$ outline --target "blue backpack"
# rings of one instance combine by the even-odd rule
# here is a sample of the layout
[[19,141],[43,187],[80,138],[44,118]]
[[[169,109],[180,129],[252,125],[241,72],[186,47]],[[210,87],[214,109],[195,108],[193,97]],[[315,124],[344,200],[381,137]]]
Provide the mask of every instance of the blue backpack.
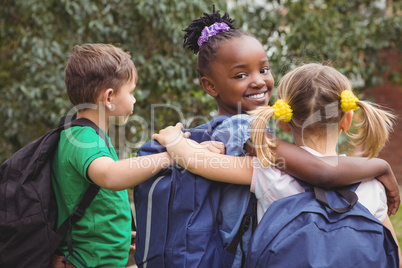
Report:
[[[134,194],[137,222],[136,250],[135,255],[136,264],[140,267],[231,267],[243,233],[247,231],[252,222],[253,210],[253,201],[249,204],[241,225],[232,242],[225,246],[222,240],[220,224],[223,219],[219,213],[222,191],[227,184],[208,180],[185,170],[176,164],[163,170],[159,174],[135,187]],[[191,138],[199,142],[211,140],[214,129],[231,115],[216,117],[208,123],[187,131],[191,132]],[[166,151],[157,141],[150,141],[139,149],[138,156],[148,155]],[[247,202],[250,198],[249,188],[242,186],[233,186],[243,192]]]
[[326,191],[320,188],[309,186],[299,182],[307,191],[275,201],[266,212],[257,227],[251,241],[245,267],[343,267],[368,267],[383,268],[399,267],[398,248],[389,230],[379,221],[361,204],[357,200],[357,196],[354,192],[358,184],[348,187],[341,188],[333,191]]

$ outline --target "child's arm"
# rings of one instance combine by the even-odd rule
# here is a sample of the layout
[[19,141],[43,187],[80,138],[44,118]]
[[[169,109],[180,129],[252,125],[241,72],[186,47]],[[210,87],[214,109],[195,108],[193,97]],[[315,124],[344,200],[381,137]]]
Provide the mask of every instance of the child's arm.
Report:
[[337,156],[316,157],[295,145],[281,140],[279,146],[272,150],[278,154],[278,159],[280,162],[278,168],[284,170],[291,175],[296,177],[308,183],[325,188],[330,188],[348,185],[362,180],[366,178],[370,178],[374,177],[382,183],[386,189],[388,208],[389,206],[389,214],[395,214],[399,208],[400,200],[398,183],[390,166],[386,161],[378,158],[373,158]]
[[388,215],[387,215],[383,222],[382,222],[384,226],[388,228],[390,231],[398,247],[399,263],[399,267],[402,267],[402,256],[401,252],[397,238],[396,234],[391,221]]
[[131,188],[143,182],[159,172],[162,169],[172,164],[173,162],[171,158],[167,152],[147,156],[137,157],[116,161],[109,157],[103,156],[92,161],[87,170],[88,175],[91,180],[98,185],[103,188],[116,191]]
[[[348,185],[362,180],[362,179],[387,175],[394,178],[391,168],[388,163],[382,159],[374,158],[370,159],[363,157],[330,156],[322,157],[317,157],[309,153],[297,146],[285,141],[279,140],[279,145],[271,150],[278,155],[277,162],[278,168],[284,170],[291,175],[300,178],[309,183],[318,186],[326,188],[330,188]],[[383,178],[381,182],[390,185],[387,179]]]
[[[325,162],[320,158],[316,157],[295,145],[282,141],[276,150],[280,159],[286,159],[285,165],[281,167],[286,169],[287,172],[311,184],[323,187],[334,187],[346,185],[360,181],[365,178],[376,177],[383,183],[387,191],[388,204],[390,213],[395,214],[399,206],[400,201],[398,185],[394,175],[389,165],[386,161],[379,159],[373,159],[349,157],[325,157]],[[214,154],[205,150],[195,142],[184,138],[181,130],[182,126],[179,122],[175,127],[169,127],[159,132],[159,134],[154,134],[153,138],[158,140],[165,147],[177,163],[192,172],[212,180],[240,184],[250,184],[253,170],[252,157],[235,157],[231,156]]]
[[153,138],[157,140],[161,145],[165,146],[175,162],[191,172],[212,180],[223,182],[238,184],[250,185],[253,171],[252,164],[252,157],[236,157],[210,152],[213,150],[208,150],[202,145],[190,139],[184,138],[181,129],[181,125],[180,123],[173,127],[169,127],[160,131],[159,134],[154,134]]
[[[296,177],[301,178],[308,183],[322,187],[329,188],[343,186],[359,181],[365,178],[387,174],[392,178],[393,174],[386,161],[379,159],[355,158],[338,156],[318,158],[295,145],[282,141],[281,144],[275,151],[279,156],[279,168]],[[192,172],[213,180],[231,183],[242,184],[251,184],[252,167],[252,157],[237,157],[224,155],[220,155],[206,151],[203,147],[196,142],[189,139],[184,139],[181,130],[181,125],[180,123],[173,127],[169,127],[160,131],[159,134],[154,134],[153,138],[166,147],[175,162]],[[364,165],[364,169],[359,169],[355,167]],[[345,176],[340,179],[339,176]]]

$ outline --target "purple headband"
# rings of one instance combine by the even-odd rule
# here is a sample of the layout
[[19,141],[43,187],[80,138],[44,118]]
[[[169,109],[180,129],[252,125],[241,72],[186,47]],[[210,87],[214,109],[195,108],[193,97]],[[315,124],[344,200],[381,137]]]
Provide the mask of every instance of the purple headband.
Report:
[[230,27],[224,22],[222,22],[220,23],[217,22],[208,27],[207,25],[203,30],[202,29],[201,35],[198,40],[197,44],[198,44],[200,48],[203,43],[208,41],[209,37],[214,36],[219,32],[228,31],[230,30]]

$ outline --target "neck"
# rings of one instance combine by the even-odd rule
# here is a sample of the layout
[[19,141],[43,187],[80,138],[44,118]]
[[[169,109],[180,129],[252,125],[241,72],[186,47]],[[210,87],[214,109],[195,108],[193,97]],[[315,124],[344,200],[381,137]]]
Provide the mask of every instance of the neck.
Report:
[[101,116],[101,111],[100,111],[97,109],[88,109],[81,111],[77,112],[77,118],[85,118],[90,120],[94,123],[100,128],[104,130],[106,132],[108,132],[109,127],[109,123],[108,120],[105,119],[108,118],[104,115],[105,116]]
[[299,146],[304,146],[313,149],[318,152],[324,156],[332,156],[337,155],[337,143],[339,136],[339,134],[332,133],[328,133],[327,137],[323,137],[321,136],[308,133],[305,133],[302,135],[297,134],[292,131],[293,136],[295,141],[295,144]]

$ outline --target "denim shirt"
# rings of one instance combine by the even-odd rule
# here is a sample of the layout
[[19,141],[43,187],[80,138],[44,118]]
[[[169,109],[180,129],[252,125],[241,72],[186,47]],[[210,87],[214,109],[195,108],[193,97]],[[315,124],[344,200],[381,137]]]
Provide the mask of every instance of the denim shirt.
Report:
[[[220,224],[220,231],[224,247],[227,247],[233,239],[239,228],[244,214],[245,214],[251,194],[249,185],[242,185],[228,184],[223,189],[218,216],[218,221]],[[212,140],[223,142],[225,145],[225,154],[233,156],[245,156],[246,152],[244,149],[246,143],[250,138],[250,132],[252,117],[245,114],[239,114],[231,117],[222,122],[214,131],[212,135]],[[252,234],[251,229],[251,226],[243,236],[243,248],[247,255],[248,244]],[[241,263],[242,253],[239,245],[232,267],[241,267]],[[243,167],[247,169],[252,167]]]

